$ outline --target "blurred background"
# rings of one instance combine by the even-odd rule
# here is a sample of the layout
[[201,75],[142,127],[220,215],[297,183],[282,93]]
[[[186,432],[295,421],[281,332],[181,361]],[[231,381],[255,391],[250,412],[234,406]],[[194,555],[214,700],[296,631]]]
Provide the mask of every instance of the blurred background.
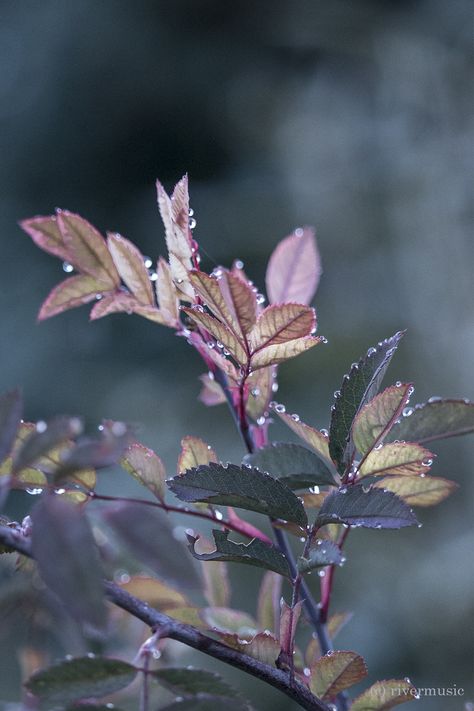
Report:
[[[278,399],[309,423],[326,428],[332,397],[348,367],[371,345],[400,329],[409,329],[390,370],[391,379],[415,382],[414,403],[432,396],[473,397],[472,249],[472,4],[467,0],[331,0],[234,0],[113,1],[3,0],[0,4],[0,236],[1,390],[22,385],[29,419],[45,418],[59,413],[82,414],[92,427],[105,417],[136,422],[142,441],[157,450],[173,474],[183,434],[196,434],[212,444],[224,460],[239,461],[243,450],[225,410],[207,409],[197,401],[201,363],[185,344],[166,330],[134,316],[116,315],[89,325],[87,307],[36,325],[39,303],[63,276],[59,261],[39,251],[17,225],[19,219],[62,207],[81,213],[101,230],[118,230],[154,259],[166,250],[153,187],[158,176],[168,189],[187,171],[196,223],[195,236],[205,250],[204,269],[241,258],[250,277],[262,288],[266,261],[277,241],[301,224],[315,224],[324,271],[316,301],[320,331],[330,342],[281,367]],[[417,686],[464,687],[471,701],[472,639],[472,440],[455,439],[434,447],[439,456],[433,472],[459,481],[463,488],[437,509],[419,510],[423,528],[399,532],[357,532],[348,545],[350,560],[337,577],[334,610],[354,609],[355,615],[338,640],[339,647],[359,651],[367,660],[371,680],[409,676]],[[0,699],[17,701],[20,674],[13,639],[1,635]],[[223,673],[238,683],[259,710],[291,708],[286,698],[223,667]],[[432,698],[418,702],[419,710],[448,711],[464,707],[460,699]],[[256,596],[253,575],[247,589],[237,588],[237,601],[251,610]],[[280,440],[288,435],[275,424],[273,436]],[[239,567],[233,577],[237,586],[246,572]],[[193,664],[211,665],[208,659],[193,656]],[[18,511],[32,502],[16,501]]]

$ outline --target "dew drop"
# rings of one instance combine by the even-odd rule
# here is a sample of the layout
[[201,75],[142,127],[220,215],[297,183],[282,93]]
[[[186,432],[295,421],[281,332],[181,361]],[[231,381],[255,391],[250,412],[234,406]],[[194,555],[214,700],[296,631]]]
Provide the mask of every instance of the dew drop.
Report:
[[327,344],[328,343],[328,339],[326,337],[322,336],[320,338],[320,342],[324,344]]
[[367,356],[370,356],[376,353],[377,349],[374,347],[370,347],[367,352]]
[[65,273],[70,273],[74,271],[74,266],[70,263],[66,261],[64,261],[62,265],[62,268]]
[[260,394],[260,388],[256,387],[251,389],[251,395],[254,397],[258,397]]
[[395,385],[396,387],[400,387],[402,386],[402,382],[400,381],[396,381]]
[[426,458],[422,460],[422,466],[426,467],[430,467],[433,463],[433,459],[431,458]]
[[442,399],[442,397],[438,396],[433,396],[428,399],[428,403],[432,404],[433,403],[440,402]]
[[37,422],[36,427],[36,431],[39,433],[44,433],[47,429],[47,424],[45,421],[41,420]]
[[61,495],[65,493],[66,491],[66,489],[62,488],[58,488],[54,490],[55,494]]
[[265,416],[261,416],[257,418],[257,423],[259,426],[263,426],[265,424],[266,420]]
[[265,303],[265,299],[266,300],[264,295],[260,293],[259,292],[256,296],[256,300],[257,304],[261,305]]
[[150,281],[154,282],[158,280],[158,276],[157,272],[151,272],[150,275]]
[[422,523],[418,523],[417,526],[417,528],[420,528],[424,525]]
[[404,417],[408,417],[412,415],[414,411],[414,408],[412,407],[407,407],[405,408],[404,408],[402,413]]
[[71,661],[73,659],[73,655],[69,654],[68,653],[65,657],[66,662],[67,661]]
[[296,422],[299,422],[300,420],[300,416],[298,414],[294,413],[291,415],[291,419]]
[[334,393],[334,398],[338,399],[341,394],[341,391],[340,390],[336,390]]
[[316,485],[314,486],[309,488],[309,492],[313,494],[319,494],[320,492],[320,487]]
[[151,258],[147,256],[144,256],[143,258],[144,266],[148,269],[152,267],[153,262]]
[[26,492],[27,494],[35,496],[35,495],[39,495],[42,493],[43,489],[38,487],[37,488],[33,487],[29,488],[26,488]]
[[303,229],[301,228],[296,228],[294,231],[294,235],[298,237],[302,237],[304,233]]
[[284,405],[282,404],[276,404],[274,408],[277,413],[284,414],[286,411],[286,409]]
[[234,263],[235,268],[239,270],[242,270],[244,267],[244,262],[241,260],[236,260]]
[[87,657],[91,659],[94,659],[96,655],[94,653],[90,652],[88,654],[87,652]]
[[218,521],[222,521],[223,519],[223,515],[221,511],[217,510],[214,511],[214,516]]
[[277,382],[273,382],[271,387],[271,391],[274,393],[278,392],[279,386]]
[[329,436],[329,433],[327,429],[321,429],[320,432],[321,435],[326,438]]
[[321,578],[325,577],[326,573],[325,574],[325,570],[319,570],[318,572],[318,576]]
[[347,492],[347,487],[342,487],[339,489],[339,493],[342,494],[346,494]]
[[197,223],[195,218],[193,217],[192,216],[189,220],[189,229],[193,230],[196,227]]
[[374,451],[376,451],[380,450],[383,446],[383,445],[384,444],[380,443],[374,447]]

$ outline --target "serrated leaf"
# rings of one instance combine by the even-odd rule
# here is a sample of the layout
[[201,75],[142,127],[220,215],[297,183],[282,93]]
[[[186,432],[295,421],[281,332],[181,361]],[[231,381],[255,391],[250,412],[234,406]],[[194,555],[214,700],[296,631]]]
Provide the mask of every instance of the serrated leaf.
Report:
[[276,369],[273,365],[269,367],[260,369],[251,373],[246,382],[248,393],[246,404],[246,411],[248,416],[255,420],[262,416],[264,412],[268,410],[269,405],[272,395],[272,387],[275,382]]
[[5,393],[0,396],[0,464],[8,456],[14,444],[17,432],[20,424],[23,407],[22,398],[19,388]]
[[101,512],[104,519],[115,531],[134,555],[159,575],[164,581],[168,581],[182,589],[199,588],[200,583],[195,566],[186,554],[183,544],[174,538],[170,520],[162,511],[142,504],[122,502],[109,507]]
[[45,423],[38,424],[36,429],[31,432],[18,449],[13,460],[13,472],[17,472],[36,463],[47,455],[53,450],[57,449],[59,445],[64,444],[81,433],[83,428],[81,420],[76,417],[57,417]]
[[175,694],[184,696],[193,695],[204,693],[210,695],[223,696],[231,698],[240,698],[239,692],[232,687],[226,682],[217,673],[188,667],[189,668],[166,668],[155,670],[150,673],[151,678],[152,678]]
[[208,627],[223,632],[234,633],[243,637],[253,635],[257,632],[257,624],[253,617],[247,613],[242,611],[224,607],[209,607],[201,610],[201,617]]
[[154,306],[153,290],[147,269],[145,265],[143,256],[136,246],[131,242],[118,233],[108,233],[107,244],[116,268],[121,278],[130,291],[136,298],[141,303],[145,305]]
[[266,274],[266,288],[270,303],[295,302],[309,304],[317,289],[322,269],[313,229],[308,226],[297,230],[280,242],[272,254],[269,261]]
[[214,542],[216,546],[216,550],[210,553],[205,553],[201,554],[196,552],[195,545],[198,539],[188,535],[189,548],[193,556],[199,560],[208,561],[213,561],[215,560],[237,562],[251,565],[273,571],[286,577],[291,577],[289,567],[286,559],[275,547],[267,545],[258,539],[254,539],[247,544],[236,543],[228,539],[229,532],[225,531],[213,530]]
[[314,309],[305,305],[293,303],[275,304],[267,307],[260,315],[256,323],[249,334],[249,342],[253,353],[269,346],[273,346],[311,335],[316,326],[316,317]]
[[385,444],[379,449],[372,450],[363,461],[358,471],[358,477],[372,476],[397,475],[413,475],[426,472],[426,468],[425,464],[428,460],[433,459],[434,455],[426,449],[417,444],[401,442]]
[[97,629],[103,629],[106,618],[102,577],[102,570],[97,549],[89,523],[80,508],[58,496],[46,495],[36,504],[31,513],[32,523],[32,551],[37,563],[40,575],[47,586],[55,593],[72,616],[82,623],[86,623]]
[[35,244],[41,249],[66,261],[70,261],[70,256],[68,248],[65,244],[57,222],[56,215],[50,216],[38,216],[20,221],[21,228],[30,236]]
[[209,463],[218,461],[217,455],[211,447],[200,438],[193,436],[185,436],[181,441],[181,453],[179,457],[177,469],[178,474],[182,474],[188,470],[203,465],[208,465]]
[[300,445],[285,443],[275,442],[253,453],[245,456],[244,461],[249,464],[276,477],[291,489],[300,489],[314,486],[337,485],[328,463],[315,453]]
[[422,476],[389,476],[374,484],[374,488],[377,488],[392,492],[398,496],[410,506],[432,506],[441,502],[457,489],[458,485],[454,482],[440,477],[434,477],[430,475]]
[[119,313],[136,314],[161,325],[167,325],[163,316],[159,309],[154,306],[145,305],[140,302],[133,296],[122,291],[118,291],[104,296],[92,307],[90,314],[90,320],[96,320],[114,313]]
[[252,329],[257,319],[258,307],[256,295],[256,290],[249,285],[247,281],[229,271],[223,271],[222,275],[219,281],[220,288],[228,308],[232,315],[234,320],[238,327],[238,332],[244,338]]
[[255,469],[229,464],[225,466],[211,462],[208,466],[201,466],[167,481],[168,486],[178,498],[184,501],[228,505],[265,514],[274,518],[281,518],[305,526],[308,520],[300,500],[289,488],[276,479]]
[[[338,633],[342,628],[352,617],[352,613],[346,612],[339,612],[330,617],[327,624],[327,631],[331,640],[334,640]],[[313,635],[305,651],[305,663],[310,667],[322,654],[317,636]]]
[[337,464],[339,472],[343,473],[353,454],[353,445],[350,439],[352,423],[359,410],[373,398],[377,392],[393,355],[404,332],[398,332],[392,337],[383,341],[376,347],[370,348],[366,355],[353,365],[347,377],[344,378],[341,388],[333,406],[330,426],[329,441],[330,458]]
[[255,635],[240,636],[235,633],[229,633],[216,631],[215,633],[223,643],[237,650],[266,664],[274,666],[280,651],[280,644],[276,637],[268,631],[260,632]]
[[353,702],[351,707],[351,711],[387,711],[396,706],[419,698],[419,695],[415,687],[408,680],[398,680],[392,679],[390,680],[378,681],[356,698]]
[[233,698],[205,694],[194,697],[186,698],[173,702],[165,707],[161,707],[160,711],[216,711],[216,709],[224,708],[228,711],[252,711],[251,706],[245,701]]
[[218,342],[222,343],[223,347],[232,355],[239,364],[246,364],[248,361],[248,356],[241,343],[232,331],[225,325],[209,314],[203,311],[201,307],[187,308],[189,307],[182,307],[182,311],[188,315],[193,321],[207,330]]
[[176,589],[155,578],[142,575],[133,576],[126,582],[119,582],[118,585],[132,595],[147,603],[151,606],[161,610],[169,610],[176,607],[185,607],[190,604],[187,598],[180,592]]
[[138,670],[131,665],[120,660],[102,657],[80,657],[70,660],[61,662],[35,673],[26,681],[25,685],[29,692],[41,700],[42,704],[54,705],[59,703],[60,705],[86,698],[104,697],[126,687],[134,681]]
[[220,287],[220,282],[223,278],[219,279],[212,277],[201,271],[194,270],[190,272],[189,277],[194,290],[204,303],[212,312],[214,316],[224,323],[237,339],[243,348],[245,343],[244,334],[235,315],[229,307]]
[[342,691],[352,686],[360,681],[367,676],[367,669],[363,658],[354,652],[346,651],[337,651],[335,652],[330,652],[316,661],[311,667],[310,688],[313,693],[319,698],[326,700],[334,698]]
[[253,370],[267,366],[280,364],[304,352],[317,345],[321,342],[321,337],[316,337],[308,336],[288,341],[284,343],[269,345],[255,353],[252,357],[251,362],[251,366]]
[[128,446],[120,463],[123,468],[137,479],[140,483],[151,491],[159,500],[164,501],[166,487],[165,486],[166,473],[164,465],[159,456],[152,450],[137,442]]
[[157,278],[155,284],[156,290],[156,294],[160,311],[166,324],[171,327],[177,327],[179,324],[179,302],[175,285],[173,281],[171,271],[169,266],[164,259],[160,256],[157,266]]
[[400,416],[408,401],[413,388],[412,384],[399,384],[388,388],[376,396],[360,410],[354,420],[352,428],[352,439],[357,450],[363,456],[376,446],[389,432],[391,427]]
[[262,630],[267,630],[275,632],[278,628],[278,624],[279,602],[281,597],[282,577],[273,572],[269,571],[263,576],[259,591],[257,606],[257,612],[258,628]]
[[113,289],[118,287],[120,283],[119,276],[104,239],[97,229],[86,220],[78,215],[67,211],[60,211],[57,215],[57,223],[72,263],[80,272],[97,280],[102,286],[98,291]]
[[50,293],[41,306],[38,316],[39,321],[52,317],[72,308],[78,307],[96,299],[96,295],[104,290],[104,285],[93,277],[86,275],[76,275],[66,279],[56,286]]
[[322,525],[330,523],[343,523],[354,526],[361,526],[369,528],[399,528],[417,524],[417,519],[405,502],[391,492],[384,492],[377,488],[365,487],[361,485],[355,485],[333,492],[326,498],[322,505],[317,518],[317,525]]
[[281,411],[282,407],[275,406],[272,410],[290,429],[312,449],[319,454],[321,454],[329,463],[331,459],[329,452],[329,440],[327,434],[325,435],[320,431],[306,424],[300,420],[298,415],[292,415]]
[[443,399],[433,399],[433,401],[416,405],[411,415],[402,418],[400,422],[393,427],[386,441],[405,440],[422,444],[445,438],[457,436],[474,432],[474,403],[465,400]]
[[329,540],[318,539],[315,545],[310,548],[307,557],[298,557],[298,571],[301,573],[306,573],[316,568],[331,565],[341,565],[343,561],[341,551],[337,544]]

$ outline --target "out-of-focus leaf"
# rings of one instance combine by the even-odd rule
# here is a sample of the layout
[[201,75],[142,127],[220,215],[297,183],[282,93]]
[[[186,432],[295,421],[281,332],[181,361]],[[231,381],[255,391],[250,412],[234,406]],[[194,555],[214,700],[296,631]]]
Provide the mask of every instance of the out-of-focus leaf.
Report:
[[385,491],[391,491],[405,501],[409,506],[432,506],[438,504],[450,495],[458,486],[455,482],[439,477],[417,475],[419,476],[389,476],[374,484],[374,488],[382,489]]
[[415,442],[422,444],[441,439],[470,433],[474,432],[474,403],[465,400],[443,399],[433,398],[426,403],[416,405],[413,409],[412,413],[402,418],[400,422],[394,426],[387,437],[387,441],[404,440]]
[[294,642],[298,621],[301,613],[302,605],[302,601],[297,602],[292,608],[282,598],[280,602],[280,611],[279,638],[281,649],[278,658],[278,666],[280,667],[289,665],[293,656],[294,648]]
[[[12,488],[16,488],[16,484],[21,485],[21,489],[28,485],[28,488],[40,488],[47,485],[47,478],[43,472],[35,468],[27,467],[17,473],[12,484]],[[2,476],[2,472],[0,467],[0,476]]]
[[142,504],[120,502],[102,511],[103,519],[111,525],[133,554],[158,574],[163,580],[169,581],[182,589],[200,588],[200,582],[194,565],[185,552],[183,545],[174,538],[169,518],[161,511]]
[[254,635],[257,631],[257,623],[250,615],[244,612],[230,608],[220,607],[208,607],[201,610],[201,617],[208,627],[219,631],[233,633],[244,637],[250,635]]
[[[240,532],[250,538],[257,538],[269,544],[272,543],[271,539],[258,528],[249,522],[240,517],[231,506],[227,506],[227,517],[229,522],[235,526],[238,526]],[[301,535],[301,527],[298,527],[299,535]]]
[[215,633],[223,643],[266,664],[274,665],[279,655],[280,649],[280,644],[277,638],[268,631],[260,632],[255,635],[239,635],[235,633],[220,632],[216,631]]
[[164,465],[159,456],[152,450],[137,442],[128,446],[120,462],[122,467],[136,478],[140,483],[151,491],[159,500],[163,501],[165,494],[165,485],[166,473]]
[[92,468],[96,469],[111,466],[119,461],[130,441],[130,430],[123,422],[114,422],[103,426],[102,437],[97,440],[85,438],[78,442],[75,447],[67,451],[63,456],[61,465],[57,473],[57,479],[70,476],[74,472]]
[[102,570],[97,549],[89,523],[80,508],[58,496],[48,495],[43,497],[32,510],[32,551],[37,563],[39,572],[44,582],[59,598],[70,614],[80,622],[88,624],[97,629],[103,629],[106,618],[102,578]]
[[191,319],[204,328],[232,355],[239,364],[246,364],[248,360],[248,356],[241,343],[235,335],[226,325],[202,310],[202,307],[197,306],[193,308],[182,307],[182,311],[188,315]]
[[231,593],[230,583],[228,573],[228,567],[226,563],[222,561],[217,561],[213,562],[202,562],[202,574],[204,582],[204,595],[208,603],[212,607],[216,607],[223,608],[228,607],[230,599]]
[[316,486],[335,485],[336,483],[330,467],[320,456],[301,445],[275,442],[264,448],[258,450],[254,453],[245,456],[244,461],[249,464],[276,477],[292,489],[298,489]]
[[268,345],[257,352],[252,356],[251,365],[254,370],[271,365],[276,365],[292,358],[304,352],[317,345],[321,342],[321,337],[316,337],[308,336],[288,341],[284,343]]
[[38,320],[42,321],[46,319],[59,314],[69,309],[77,307],[90,302],[96,299],[96,295],[104,290],[104,285],[93,277],[81,274],[67,278],[54,288],[43,303],[38,314]]
[[331,459],[336,462],[339,472],[343,473],[353,454],[353,445],[350,439],[352,423],[359,410],[373,398],[378,391],[387,368],[404,332],[398,332],[394,336],[379,343],[377,347],[370,348],[365,356],[352,365],[349,375],[344,377],[341,389],[336,397],[332,412],[329,437],[329,447]]
[[0,395],[0,463],[8,456],[13,446],[18,428],[20,424],[23,406],[20,390],[16,389]]
[[314,309],[305,305],[293,303],[268,306],[259,317],[255,325],[250,332],[249,338],[252,354],[268,346],[273,346],[311,335],[316,326],[316,317]]
[[281,597],[282,577],[271,571],[269,571],[263,576],[259,591],[257,607],[257,612],[258,628],[262,630],[267,630],[271,632],[277,631],[278,625],[279,602]]
[[181,441],[181,453],[179,457],[177,466],[178,474],[182,474],[188,470],[202,465],[206,465],[218,461],[217,456],[212,447],[199,438],[194,436],[185,436]]
[[167,614],[178,621],[192,626],[198,629],[204,630],[206,627],[200,616],[200,609],[189,604],[183,607],[174,607],[170,609],[168,608],[164,610]]
[[124,661],[103,657],[92,657],[86,656],[64,661],[34,673],[25,683],[26,689],[39,699],[43,708],[47,709],[83,699],[103,697],[127,687],[136,677],[137,669]]
[[58,417],[46,423],[42,422],[38,423],[36,428],[26,439],[16,453],[13,462],[13,471],[17,472],[24,468],[36,463],[43,457],[45,457],[51,450],[55,449],[61,444],[81,434],[83,428],[82,421],[76,417]]
[[311,448],[330,462],[331,458],[329,452],[329,440],[327,435],[320,431],[304,423],[300,420],[298,415],[292,415],[285,412],[283,406],[276,405],[272,409],[285,424],[301,439]]
[[234,689],[217,674],[206,670],[197,669],[189,668],[165,668],[156,670],[151,672],[150,676],[166,688],[175,694],[185,696],[203,693],[211,695],[240,698],[239,692]]
[[258,308],[255,290],[244,280],[239,276],[227,271],[223,271],[219,284],[227,306],[238,326],[238,332],[243,337],[250,332],[256,321]]
[[122,291],[116,291],[103,297],[95,304],[91,310],[90,317],[91,320],[96,320],[111,314],[124,312],[130,315],[133,313],[141,316],[161,325],[166,325],[165,320],[159,309],[154,306],[145,305],[132,295]]
[[343,561],[340,548],[334,542],[327,540],[317,539],[315,544],[309,551],[307,557],[299,557],[298,562],[298,569],[300,573],[305,573],[319,567],[323,567],[329,565],[341,565]]
[[190,604],[186,597],[182,593],[157,579],[142,575],[137,576],[132,576],[127,582],[119,583],[120,587],[141,600],[158,609],[171,609],[175,607],[184,607]]
[[[352,616],[352,613],[344,612],[336,613],[329,618],[327,625],[327,631],[330,638],[334,640],[341,628],[349,621]],[[313,635],[305,651],[305,661],[307,666],[311,667],[313,664],[322,654],[317,636]]]
[[257,539],[252,540],[248,544],[236,543],[228,539],[229,532],[225,531],[213,530],[213,535],[216,548],[214,552],[201,554],[196,552],[195,545],[198,539],[188,534],[189,548],[193,556],[199,560],[208,561],[227,561],[244,563],[276,572],[286,577],[290,577],[290,571],[286,558],[274,547],[268,545]]
[[365,455],[379,443],[389,431],[391,427],[402,414],[403,410],[407,404],[414,387],[410,384],[402,384],[389,387],[375,397],[360,410],[354,420],[352,430],[352,438],[355,446],[361,455]]
[[71,261],[69,251],[65,244],[57,222],[56,215],[50,216],[39,216],[23,220],[20,223],[21,228],[28,234],[39,248],[66,261]]
[[92,277],[101,283],[103,287],[97,291],[111,290],[118,287],[120,282],[119,276],[105,241],[101,234],[88,221],[76,214],[64,210],[57,213],[57,222],[72,264],[81,272]]
[[296,230],[280,242],[272,254],[269,261],[266,274],[266,287],[268,296],[271,303],[278,303],[293,302],[309,304],[317,289],[322,269],[313,228],[305,227]]
[[330,491],[323,491],[325,492],[313,493],[301,493],[299,496],[301,499],[306,510],[307,509],[318,509],[321,507],[324,500],[329,495]]
[[145,265],[143,256],[136,246],[131,242],[118,233],[108,233],[107,244],[117,270],[121,278],[130,291],[142,304],[153,306],[154,302],[152,285],[149,276],[148,271]]
[[318,526],[329,523],[343,523],[354,526],[361,526],[369,528],[399,528],[417,524],[417,520],[413,513],[404,501],[391,492],[385,492],[377,488],[365,487],[361,485],[354,485],[345,489],[341,489],[330,494],[325,500],[319,512],[317,519]]
[[426,472],[426,462],[433,459],[434,455],[426,449],[419,445],[413,443],[397,442],[383,445],[380,449],[375,449],[370,452],[362,463],[358,471],[358,477],[373,476],[382,476],[387,474],[394,475],[414,475],[422,472]]
[[179,302],[175,285],[172,278],[170,267],[161,256],[157,265],[156,294],[160,312],[166,324],[171,327],[176,327],[179,323]]
[[407,679],[398,680],[394,678],[389,680],[379,681],[374,684],[355,699],[351,707],[351,711],[388,711],[395,706],[420,698],[416,688]]
[[161,711],[214,711],[225,708],[228,711],[252,711],[252,707],[245,701],[234,698],[204,694],[200,694],[199,696],[186,698],[173,702],[165,707],[161,707]]
[[202,388],[199,394],[199,399],[207,406],[213,406],[225,403],[226,399],[224,392],[219,384],[215,379],[210,377],[209,372],[199,376],[202,384]]
[[256,421],[268,409],[272,394],[272,387],[275,382],[276,369],[273,365],[269,367],[253,371],[247,380],[248,395],[246,405],[246,413]]
[[241,467],[231,464],[224,466],[213,462],[206,466],[200,466],[174,478],[167,481],[169,487],[180,500],[191,502],[199,502],[228,505],[262,513],[272,517],[285,519],[303,526],[307,523],[306,515],[300,500],[290,489],[278,480],[256,469]]
[[357,683],[367,676],[367,669],[363,658],[354,652],[346,651],[338,651],[334,652],[330,652],[316,661],[311,667],[310,688],[313,693],[319,698],[323,699],[331,699],[341,692]]

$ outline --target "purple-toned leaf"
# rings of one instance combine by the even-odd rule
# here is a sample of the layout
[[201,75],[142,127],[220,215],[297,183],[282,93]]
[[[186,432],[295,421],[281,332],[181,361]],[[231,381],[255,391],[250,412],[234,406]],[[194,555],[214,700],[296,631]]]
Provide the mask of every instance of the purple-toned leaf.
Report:
[[286,412],[284,406],[280,405],[276,405],[272,409],[285,424],[301,439],[312,449],[317,453],[321,455],[329,462],[331,461],[329,450],[329,440],[327,435],[320,431],[308,425],[301,421],[298,415],[292,415]]
[[257,352],[252,356],[251,365],[252,369],[254,370],[272,365],[277,365],[306,351],[320,343],[322,339],[319,337],[312,337],[308,336],[288,341],[284,343],[268,345]]
[[21,394],[19,388],[0,395],[0,463],[8,456],[14,444],[17,431],[20,425],[23,407]]
[[280,606],[279,640],[281,648],[278,660],[278,666],[289,665],[293,655],[295,634],[302,607],[302,601],[297,602],[292,608],[281,597]]
[[38,320],[41,321],[61,313],[72,308],[78,307],[95,300],[97,295],[104,290],[104,285],[96,279],[90,276],[84,275],[76,275],[66,279],[56,286],[50,293],[41,306],[38,316]]
[[352,686],[360,681],[367,676],[367,669],[364,661],[362,657],[355,653],[350,651],[337,651],[330,652],[316,661],[311,667],[310,688],[313,693],[319,698],[326,700],[333,699],[342,691]]
[[392,492],[398,496],[410,506],[432,506],[441,502],[457,489],[458,485],[454,482],[441,477],[434,477],[430,475],[409,476],[403,475],[401,476],[388,476],[374,484],[374,488],[377,488]]
[[432,398],[426,403],[415,405],[414,409],[410,408],[400,422],[393,427],[386,441],[405,440],[422,444],[441,439],[468,434],[474,432],[474,403],[467,400],[444,399]]
[[275,366],[270,366],[252,372],[246,382],[247,390],[246,413],[255,420],[262,416],[268,409],[273,393],[272,388],[276,382],[276,372],[277,370]]
[[370,528],[383,528],[396,529],[417,524],[417,520],[412,511],[402,499],[392,493],[362,485],[354,485],[331,493],[325,500],[322,505],[317,518],[318,526],[330,523],[344,523],[348,525]]
[[52,450],[81,434],[83,428],[82,421],[76,417],[58,417],[46,422],[39,422],[36,427],[24,441],[22,445],[17,451],[13,460],[13,472],[18,472],[26,467],[36,463],[42,458],[46,456]]
[[157,263],[156,294],[160,312],[166,324],[171,327],[178,327],[179,323],[179,302],[176,287],[173,281],[170,267],[161,256]]
[[161,325],[166,325],[164,318],[159,309],[153,306],[148,306],[143,304],[130,294],[121,291],[117,291],[105,296],[98,301],[91,310],[90,319],[95,320],[114,313],[124,312],[130,315],[134,313]]
[[266,274],[266,288],[270,303],[282,303],[294,301],[300,303],[309,304],[317,289],[322,269],[313,228],[305,227],[296,230],[290,235],[280,242],[272,254],[269,261]]
[[351,711],[388,711],[396,706],[419,698],[419,694],[417,690],[408,679],[389,679],[391,680],[378,681],[356,698],[353,702],[351,707]]
[[203,694],[220,696],[218,697],[240,698],[240,694],[224,681],[218,674],[206,670],[196,669],[188,667],[184,668],[172,668],[168,667],[152,671],[151,675],[158,683],[177,695],[184,696]]
[[291,489],[299,489],[317,486],[333,486],[337,483],[334,478],[335,472],[333,466],[314,452],[300,445],[287,443],[273,442],[267,446],[245,456],[243,461],[277,478]]
[[136,246],[131,242],[118,233],[108,233],[107,244],[117,270],[121,278],[130,291],[140,303],[150,306],[154,306],[154,301],[152,285],[149,276],[148,271],[144,263],[144,257]]
[[412,384],[400,384],[388,388],[376,396],[360,410],[354,420],[352,428],[352,437],[355,447],[361,455],[365,455],[382,442],[394,424],[396,420],[400,418],[413,390]]
[[55,593],[72,616],[79,622],[100,630],[104,628],[106,617],[101,567],[98,552],[90,526],[85,516],[79,507],[55,495],[45,495],[31,511],[32,525],[32,551],[37,563],[39,572],[45,584]]
[[194,436],[185,436],[181,441],[181,452],[178,460],[177,473],[182,474],[188,470],[202,465],[206,465],[218,461],[217,455],[212,447],[199,438]]
[[195,292],[216,318],[223,322],[241,344],[244,348],[244,338],[238,322],[235,315],[231,311],[221,290],[220,283],[223,277],[219,279],[208,275],[204,272],[197,270],[190,271],[189,277]]
[[228,308],[232,315],[234,320],[238,326],[238,332],[243,338],[252,330],[257,318],[258,307],[256,294],[254,289],[244,280],[231,272],[223,270],[222,276],[219,279],[220,288]]
[[252,354],[266,347],[281,344],[311,335],[316,327],[316,315],[314,309],[305,305],[294,303],[278,304],[269,306],[262,312],[249,334],[249,340]]
[[194,308],[182,307],[182,312],[186,313],[194,322],[205,329],[230,353],[237,363],[244,365],[248,362],[248,355],[238,338],[235,335],[226,325],[204,311],[199,306]]
[[226,403],[226,397],[219,383],[215,379],[210,377],[209,372],[199,376],[202,386],[199,396],[200,401],[207,406],[213,406]]
[[283,578],[270,570],[263,576],[259,591],[257,607],[257,612],[258,628],[272,632],[277,631],[279,626],[279,602],[281,598],[281,593]]
[[71,257],[68,249],[65,244],[59,228],[56,216],[38,216],[21,221],[20,226],[32,239],[39,248],[70,263]]
[[149,489],[159,500],[164,501],[166,487],[165,486],[166,473],[164,465],[159,456],[152,450],[137,442],[135,442],[128,446],[120,462],[122,467],[136,478],[141,484]]
[[314,546],[312,546],[305,557],[301,556],[298,560],[298,571],[304,574],[316,568],[323,567],[330,565],[342,565],[343,560],[340,548],[337,544],[329,540],[317,539]]

